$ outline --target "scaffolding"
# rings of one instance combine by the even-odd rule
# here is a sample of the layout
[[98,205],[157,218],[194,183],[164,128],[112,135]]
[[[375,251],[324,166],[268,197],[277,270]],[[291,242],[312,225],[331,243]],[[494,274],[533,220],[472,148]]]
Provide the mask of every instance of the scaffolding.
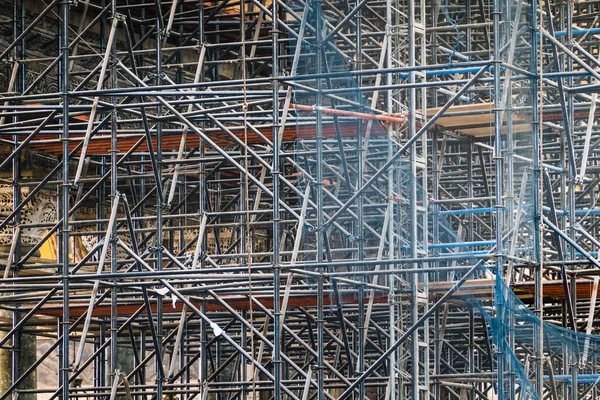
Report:
[[600,340],[597,321],[600,216],[597,111],[600,71],[600,5],[597,1],[443,0],[207,0],[0,0],[0,357],[0,398],[55,399],[95,398],[139,400],[420,399],[597,399],[600,380]]

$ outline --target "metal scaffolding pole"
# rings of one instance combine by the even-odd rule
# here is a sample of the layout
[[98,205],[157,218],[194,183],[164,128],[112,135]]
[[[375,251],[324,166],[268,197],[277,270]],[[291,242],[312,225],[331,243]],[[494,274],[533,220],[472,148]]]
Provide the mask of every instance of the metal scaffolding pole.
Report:
[[[174,400],[348,398],[469,400],[565,398],[592,399],[597,391],[600,343],[596,336],[599,214],[600,141],[596,141],[599,7],[595,2],[519,2],[511,0],[381,0],[348,2],[291,0],[263,1],[66,1],[0,0],[0,107],[0,324],[1,370],[10,370],[10,382],[0,382],[0,398],[42,395],[65,400],[83,397]],[[39,360],[25,360],[29,338],[35,339]]]

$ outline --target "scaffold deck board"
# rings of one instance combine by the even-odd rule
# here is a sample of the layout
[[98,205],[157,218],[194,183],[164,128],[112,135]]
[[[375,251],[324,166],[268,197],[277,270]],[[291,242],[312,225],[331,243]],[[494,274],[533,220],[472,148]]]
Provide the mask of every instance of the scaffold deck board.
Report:
[[[219,299],[224,302],[229,306],[235,309],[242,310],[250,309],[250,303],[253,310],[260,310],[259,306],[251,302],[247,296],[224,296]],[[317,296],[294,296],[289,298],[288,307],[292,308],[297,307],[312,307],[318,305]],[[121,304],[117,305],[117,316],[130,316],[144,304],[140,301],[139,303],[132,301],[125,304]],[[163,309],[163,313],[181,313],[183,307],[183,303],[179,301],[173,304],[170,297],[165,297]],[[79,303],[70,304],[69,311],[71,317],[79,317],[87,312],[89,304]],[[48,305],[39,311],[40,315],[61,317],[62,313],[62,305]],[[94,308],[93,316],[98,317],[110,317],[111,313],[111,308],[108,302]],[[216,300],[212,298],[206,298],[206,311],[221,311],[226,308]],[[257,297],[254,298],[268,309],[272,309],[274,301],[272,297]],[[341,302],[345,305],[359,304],[357,296],[341,296]],[[388,302],[388,295],[374,295],[374,303],[379,304],[384,304]],[[327,306],[335,304],[335,300],[329,296],[324,296],[324,302]],[[201,309],[201,302],[197,299],[190,299],[197,308]],[[157,308],[156,302],[151,305],[152,312],[156,312]]]
[[[463,297],[470,296],[491,299],[494,297],[494,279],[472,279],[464,283],[454,295],[456,297]],[[544,297],[556,300],[565,300],[564,290],[562,281],[558,280],[547,280],[543,282],[543,293]],[[535,293],[535,282],[530,281],[511,284],[515,293],[521,300],[526,301],[532,299]],[[576,282],[576,295],[578,299],[588,299],[592,297],[593,284],[593,280],[583,279],[578,279]],[[448,282],[435,282],[429,283],[429,291],[434,297],[442,295],[455,285],[456,281]]]
[[[557,300],[565,300],[565,294],[562,281],[558,280],[548,280],[543,282],[543,295],[546,297]],[[579,299],[589,299],[592,297],[593,285],[593,281],[586,279],[576,279],[576,297]],[[523,300],[534,297],[535,291],[535,282],[531,281],[513,284],[514,289],[516,294]],[[571,286],[570,290],[573,290]]]
[[[478,103],[476,104],[456,105],[452,106],[436,121],[435,125],[450,131],[477,138],[493,136],[495,124],[494,105],[490,103]],[[512,115],[512,133],[519,133],[531,131],[531,114],[520,111],[514,111]],[[561,121],[563,117],[560,110],[552,110],[543,112],[541,116],[543,121]],[[589,114],[589,107],[583,106],[579,106],[574,109],[574,118],[586,118]],[[427,116],[430,118],[440,111],[442,107],[427,109]],[[506,116],[503,125],[503,133],[506,133]],[[594,116],[599,116],[600,112],[596,111]]]
[[[119,152],[126,152],[139,143],[138,151],[143,152],[148,150],[145,140],[144,131],[134,133],[117,133],[117,148]],[[62,143],[59,137],[48,135],[38,135],[35,140],[31,141],[29,148],[51,154],[62,154]],[[316,128],[314,124],[298,126],[292,125],[284,129],[283,142],[292,142],[298,140],[308,140],[316,138]],[[111,139],[110,135],[101,134],[92,136],[88,147],[87,154],[106,154],[110,153]],[[267,144],[263,138],[250,129],[245,131],[239,128],[231,128],[232,133],[243,143],[254,144]],[[180,145],[182,136],[181,132],[162,132],[162,150],[177,150]],[[220,147],[235,144],[235,140],[223,131],[212,129],[208,129],[205,134]],[[340,123],[340,133],[342,137],[355,137],[357,131],[355,123]],[[200,136],[188,131],[186,138],[186,149],[198,148],[200,144]],[[71,151],[84,140],[84,134],[71,134],[69,140],[69,147]],[[323,124],[323,137],[332,138],[336,137],[336,130],[334,124]],[[255,126],[264,137],[271,141],[273,136],[271,126]],[[380,129],[372,129],[370,133],[374,136],[384,132]],[[157,145],[155,136],[153,136],[153,146],[155,150]],[[367,126],[363,123],[363,131],[366,132]]]
[[[436,125],[451,131],[457,131],[468,136],[479,137],[485,137],[494,135],[494,105],[490,103],[481,103],[477,104],[456,105],[449,108],[445,114],[436,121]],[[524,132],[531,129],[531,124],[524,117],[521,113],[513,113],[513,132]],[[434,108],[428,110],[428,117],[435,115],[442,107]]]

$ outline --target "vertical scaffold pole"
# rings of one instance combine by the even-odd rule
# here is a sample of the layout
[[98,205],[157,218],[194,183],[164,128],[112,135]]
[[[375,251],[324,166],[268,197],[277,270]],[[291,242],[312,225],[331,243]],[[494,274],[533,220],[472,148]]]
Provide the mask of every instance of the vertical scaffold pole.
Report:
[[61,55],[60,78],[62,105],[62,185],[59,196],[58,219],[62,220],[58,255],[58,259],[61,270],[62,278],[63,304],[61,326],[62,343],[60,347],[62,352],[60,362],[60,377],[59,381],[62,386],[61,400],[69,400],[69,378],[70,374],[69,341],[69,222],[68,218],[69,212],[69,189],[70,185],[69,178],[69,122],[68,118],[69,112],[69,41],[68,37],[69,27],[69,14],[70,0],[62,0],[60,4],[60,49]]
[[273,321],[274,327],[273,352],[273,358],[274,368],[273,372],[274,380],[274,400],[280,400],[281,396],[281,329],[282,325],[280,315],[280,245],[279,222],[280,218],[279,199],[279,176],[280,172],[279,159],[280,146],[279,133],[279,84],[278,80],[279,68],[279,60],[278,1],[274,0],[272,4],[272,74],[273,112],[272,117],[273,125],[272,129],[273,155],[272,167],[273,193],[273,219],[272,223],[273,231],[273,265],[274,317]]
[[[118,194],[118,172],[117,159],[118,155],[117,140],[118,130],[117,132],[118,118],[116,107],[117,101],[115,96],[110,96],[110,102],[113,106],[110,110],[110,132],[111,138],[110,161],[110,178],[111,204],[117,204],[116,201]],[[110,289],[111,306],[110,335],[110,377],[109,382],[118,382],[120,378],[118,368],[118,328],[117,307],[118,297],[117,286]],[[113,232],[107,232],[107,236],[111,237],[110,250],[111,248],[110,265],[110,273],[118,273],[117,254],[117,246],[115,241],[117,230],[117,224],[109,224],[109,228]],[[116,46],[109,39],[110,53],[106,54],[109,59],[104,62],[110,62],[110,89],[117,88]],[[113,0],[110,5],[110,15],[112,19],[111,36],[116,29],[119,17],[117,14],[116,1]],[[84,342],[81,342],[80,347],[86,346]],[[99,81],[99,86],[103,83]],[[93,120],[89,122],[93,125]]]
[[[389,207],[388,208],[390,222],[388,225],[388,232],[381,232],[388,235],[388,256],[391,261],[394,257],[394,216],[395,208],[392,200],[394,185],[393,186],[394,171],[393,167],[388,170],[387,194]],[[389,328],[389,346],[396,342],[396,321],[395,316],[396,312],[395,295],[395,276],[391,274],[387,277],[389,290],[388,296]],[[388,69],[393,68],[392,55],[392,48],[393,42],[392,38],[394,29],[393,24],[392,0],[386,0],[386,19],[385,34],[387,39],[386,58],[386,65]],[[388,393],[386,400],[397,399],[396,390],[396,351],[390,355],[389,362],[389,368]],[[392,139],[394,132],[393,124],[388,124],[388,139],[387,158],[388,160],[393,156],[394,146]],[[394,113],[393,92],[389,89],[386,93],[386,103],[388,115]],[[386,76],[386,85],[391,86],[393,82],[393,75],[389,73]],[[390,264],[389,269],[395,269],[394,265]]]
[[[162,296],[157,296],[156,327],[156,334],[160,348],[155,349],[156,355],[156,369],[157,373],[156,380],[156,399],[162,400],[164,379],[162,363],[162,346],[164,330],[163,325],[163,300]],[[164,201],[161,194],[163,190],[157,190],[156,207],[156,243],[155,247],[156,261],[156,270],[160,272],[163,268],[162,252],[163,240],[163,223]],[[162,42],[166,34],[164,30],[162,13],[161,8],[161,0],[156,0],[156,86],[162,85]],[[156,167],[159,171],[155,171],[156,182],[155,183],[158,189],[162,184],[162,168],[163,164],[162,149],[162,124],[159,120],[156,125]],[[162,115],[162,107],[159,103],[156,110],[158,116]]]
[[503,182],[502,133],[501,112],[500,107],[502,99],[501,86],[500,54],[501,32],[500,22],[501,8],[500,0],[493,0],[493,60],[494,64],[493,77],[494,127],[494,157],[495,179],[495,204],[496,210],[495,214],[496,220],[494,235],[496,239],[496,260],[495,264],[496,270],[496,317],[499,321],[497,329],[497,344],[498,348],[497,359],[498,400],[505,400],[507,393],[505,385],[505,376],[507,364],[507,356],[504,341],[504,332],[503,325],[506,317],[503,305],[504,291],[500,289],[504,274],[504,264],[502,255],[503,249],[502,237],[503,233],[503,221],[502,206]]
[[[198,375],[199,385],[199,400],[205,400],[205,385],[208,374],[207,343],[207,334],[206,330],[207,326],[204,320],[200,321],[200,331],[199,338],[200,342],[199,357],[199,371]],[[200,163],[199,170],[199,179],[198,183],[199,187],[199,211],[202,217],[207,211],[206,171],[205,163]],[[198,33],[198,41],[200,46],[204,46],[205,42],[205,29],[204,22],[205,18],[204,11],[204,1],[198,1],[198,22],[199,26]],[[200,158],[204,158],[205,154],[205,143],[203,138],[199,138],[199,152]],[[201,243],[198,244],[202,254],[205,254],[206,248],[206,238],[207,234],[204,234]],[[206,313],[206,304],[203,300],[201,304],[201,312]],[[200,71],[199,82],[204,82],[204,71]],[[199,268],[204,268],[204,259],[201,257]]]
[[[530,63],[529,70],[531,74],[532,128],[533,191],[532,195],[533,203],[533,211],[534,255],[536,263],[535,270],[535,308],[538,318],[543,322],[543,295],[542,291],[543,271],[543,260],[541,242],[542,235],[541,204],[541,196],[543,192],[541,186],[540,121],[541,103],[539,99],[539,63],[538,56],[540,36],[538,21],[538,0],[531,0],[530,29]],[[543,387],[543,365],[541,361],[543,357],[543,323],[539,323],[534,340],[536,357],[539,361],[535,368],[535,388],[537,394],[542,393]]]
[[[14,251],[12,255],[13,260],[7,260],[7,265],[14,261],[13,277],[18,277],[19,273],[18,262],[21,253],[20,244],[20,235],[21,213],[16,208],[21,202],[20,171],[20,157],[17,156],[12,158],[12,179],[13,195],[12,197],[13,209],[16,213],[13,220],[14,224],[14,231],[13,236],[16,241],[12,244],[14,247]],[[21,367],[21,357],[24,346],[22,333],[18,331],[13,335],[12,348],[13,346],[11,371],[13,384],[18,380]],[[22,38],[19,45],[14,47],[13,52],[13,71],[17,72],[18,79],[15,79],[14,87],[16,92],[22,93],[25,89],[23,84],[19,84],[19,81],[24,81],[24,64],[17,66],[19,58],[19,47],[24,52],[24,38]],[[20,34],[19,29],[18,5],[17,0],[13,0],[13,40],[17,40]],[[12,312],[13,329],[19,321],[18,308]],[[14,135],[14,149],[17,148],[19,139],[18,135]],[[18,117],[13,117],[14,122],[18,122]],[[21,73],[18,73],[19,69]]]
[[[416,205],[417,201],[416,153],[417,148],[415,142],[410,146],[409,153],[409,177],[410,181],[409,194],[409,210],[408,215],[410,227],[409,226],[410,257],[415,259],[418,255],[418,232],[417,209]],[[421,381],[419,360],[420,354],[420,342],[419,331],[417,328],[412,335],[411,350],[411,357],[412,369],[411,373],[412,385],[412,399],[416,400],[420,398],[419,394]],[[408,0],[408,18],[407,22],[408,34],[408,66],[413,68],[416,64],[416,40],[415,27],[416,13],[415,0]],[[416,133],[416,112],[417,108],[416,89],[413,85],[416,83],[416,71],[412,70],[409,73],[409,82],[411,86],[408,90],[408,139],[412,139]],[[419,319],[419,274],[414,273],[411,277],[411,323],[413,324]]]
[[[359,309],[358,318],[358,360],[356,364],[356,372],[361,375],[364,371],[365,355],[365,322],[364,286],[360,286],[358,304]],[[361,190],[363,182],[364,176],[363,166],[365,166],[366,150],[363,146],[363,124],[360,118],[356,121],[356,153],[357,157],[356,166],[356,173],[357,177],[356,186],[356,190]],[[364,199],[362,195],[357,198],[357,210],[356,239],[358,242],[357,250],[358,250],[357,258],[359,262],[364,260],[364,212]],[[355,14],[356,26],[356,31],[355,44],[356,48],[355,55],[355,70],[359,72],[362,70],[362,32],[361,21],[360,0],[356,0],[356,7],[359,11]],[[363,113],[361,90],[356,90],[356,102],[359,106],[358,111]],[[365,385],[364,382],[359,385],[359,398],[365,398]],[[361,87],[362,80],[359,74],[357,77],[357,89]],[[365,271],[365,266],[362,265],[357,268],[361,271]],[[367,282],[368,278],[363,277]],[[340,152],[344,151],[343,147]]]
[[316,86],[317,91],[316,96],[316,175],[315,190],[317,209],[317,247],[316,260],[318,265],[317,290],[317,370],[318,400],[324,399],[324,327],[324,282],[323,273],[325,270],[323,263],[324,239],[323,196],[323,127],[322,112],[323,96],[322,92],[323,84],[323,78],[319,75],[323,73],[323,53],[322,22],[321,10],[319,0],[314,0],[313,5],[313,11],[315,20],[316,48],[316,71],[317,75]]

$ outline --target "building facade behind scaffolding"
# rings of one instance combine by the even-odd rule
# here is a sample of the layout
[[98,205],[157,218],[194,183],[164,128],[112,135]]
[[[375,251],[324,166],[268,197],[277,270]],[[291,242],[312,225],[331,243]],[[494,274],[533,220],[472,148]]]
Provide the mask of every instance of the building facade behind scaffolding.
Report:
[[594,1],[514,0],[320,0],[126,0],[0,0],[0,399],[206,400],[449,399],[598,399],[600,337],[596,335],[600,228],[597,109],[600,74],[598,3]]

